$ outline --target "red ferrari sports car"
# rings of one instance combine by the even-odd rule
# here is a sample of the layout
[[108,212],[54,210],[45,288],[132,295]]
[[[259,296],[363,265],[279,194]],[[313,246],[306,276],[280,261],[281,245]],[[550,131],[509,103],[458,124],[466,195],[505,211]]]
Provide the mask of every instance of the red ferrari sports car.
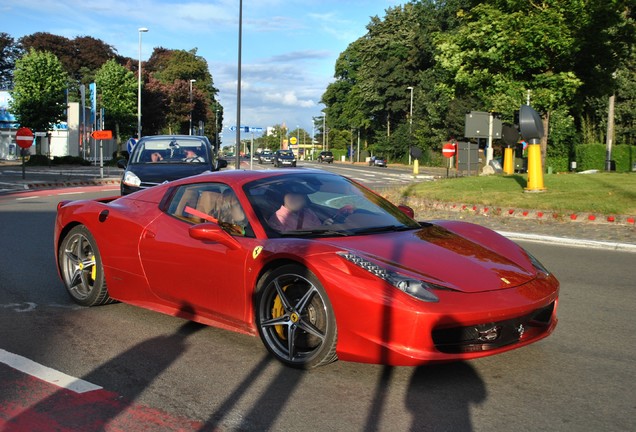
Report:
[[259,171],[226,171],[199,175],[163,184],[120,198],[59,202],[54,237],[59,274],[74,302],[90,307],[120,301],[214,326],[258,336],[274,357],[291,367],[308,368],[328,364],[336,359],[394,365],[415,365],[488,356],[524,346],[548,336],[556,327],[559,281],[523,248],[485,227],[457,221],[415,222],[411,208],[397,207],[371,191],[344,177],[318,170],[296,169]]

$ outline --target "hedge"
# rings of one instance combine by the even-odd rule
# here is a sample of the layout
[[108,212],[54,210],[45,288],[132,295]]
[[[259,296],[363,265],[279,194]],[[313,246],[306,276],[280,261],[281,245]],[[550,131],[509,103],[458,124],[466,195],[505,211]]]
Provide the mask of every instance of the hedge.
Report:
[[[606,154],[607,149],[605,144],[582,144],[575,147],[576,154],[577,170],[582,171],[594,169],[601,170],[605,170]],[[633,165],[636,161],[636,146],[626,145],[613,145],[611,158],[615,161],[616,168],[616,172],[631,172]]]

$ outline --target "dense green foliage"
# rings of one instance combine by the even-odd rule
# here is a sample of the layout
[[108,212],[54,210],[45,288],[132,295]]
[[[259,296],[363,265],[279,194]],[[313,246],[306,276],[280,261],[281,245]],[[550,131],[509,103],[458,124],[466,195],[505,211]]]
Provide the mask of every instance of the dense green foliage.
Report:
[[122,136],[131,136],[136,129],[136,107],[137,81],[133,73],[117,63],[114,59],[112,59],[103,64],[96,74],[95,79],[97,90],[100,100],[100,106],[104,107],[107,113],[105,129],[111,129],[114,124],[115,136],[119,150],[121,150]]
[[[222,107],[216,99],[218,91],[214,86],[213,79],[205,59],[197,54],[197,50],[171,50],[159,47],[154,49],[153,54],[143,67],[143,71],[146,78],[142,98],[142,103],[144,134],[159,133],[188,133],[191,113],[193,127],[197,127],[200,121],[203,122],[205,134],[214,142],[217,129],[222,123]],[[190,80],[196,80],[192,85],[192,104],[190,100]]]
[[[608,97],[616,92],[616,143],[634,143],[634,119],[636,115],[636,62],[633,48],[636,34],[632,5],[628,0],[445,0],[420,0],[387,9],[384,18],[372,17],[365,35],[349,45],[335,63],[335,82],[329,85],[322,97],[330,137],[337,130],[360,129],[371,152],[381,152],[394,159],[405,159],[410,145],[425,150],[437,149],[451,137],[463,137],[465,113],[470,110],[499,112],[505,122],[513,123],[515,111],[530,98],[531,104],[542,116],[546,133],[543,144],[549,161],[563,169],[573,157],[578,144],[604,141],[606,131]],[[413,86],[413,117],[410,118],[410,90]],[[341,143],[333,141],[336,149]]]
[[[16,61],[14,73],[14,84],[10,106],[11,111],[22,126],[28,127],[34,131],[48,131],[51,125],[63,119],[66,108],[66,100],[65,91],[67,87],[67,75],[61,63],[54,54],[47,52],[40,52],[32,49],[24,56]],[[39,152],[39,143],[35,150]]]
[[[601,144],[588,144],[576,146],[576,153],[577,169],[582,170],[589,170],[594,169],[601,170],[605,170],[606,154],[606,146]],[[615,162],[615,167],[617,172],[628,172],[632,171],[633,164],[636,163],[636,149],[632,146],[621,145],[612,148],[612,158]]]

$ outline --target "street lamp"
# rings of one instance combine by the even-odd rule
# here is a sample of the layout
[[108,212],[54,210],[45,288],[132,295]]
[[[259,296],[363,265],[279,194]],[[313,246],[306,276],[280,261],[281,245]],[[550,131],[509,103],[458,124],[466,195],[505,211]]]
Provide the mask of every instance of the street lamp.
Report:
[[410,90],[410,105],[409,126],[409,143],[408,156],[408,160],[409,166],[411,163],[411,149],[412,141],[411,143],[412,137],[412,130],[413,108],[413,92],[414,88],[412,86],[408,86],[406,90]]
[[148,32],[148,29],[143,27],[138,29],[139,39],[138,62],[138,95],[137,118],[137,139],[139,140],[141,137],[141,77],[142,73],[141,58],[141,54],[142,32]]
[[193,83],[196,82],[196,79],[190,79],[189,82],[189,96],[190,106],[189,127],[189,135],[192,135],[192,114],[193,110],[192,106],[193,98]]
[[243,10],[243,1],[239,0],[239,17],[238,40],[238,54],[237,77],[237,101],[236,124],[236,131],[235,144],[236,148],[235,155],[235,168],[240,170],[240,147],[241,125],[241,84],[242,76],[241,78],[242,69],[241,71],[242,63],[242,32]]

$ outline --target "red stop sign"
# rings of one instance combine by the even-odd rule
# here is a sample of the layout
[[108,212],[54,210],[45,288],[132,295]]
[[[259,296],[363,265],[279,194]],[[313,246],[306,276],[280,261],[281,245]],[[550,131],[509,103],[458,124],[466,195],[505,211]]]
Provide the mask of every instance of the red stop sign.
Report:
[[28,148],[32,145],[33,141],[33,133],[28,127],[22,127],[16,131],[16,142],[18,146],[24,149]]
[[455,149],[455,145],[451,143],[447,143],[443,145],[442,153],[444,157],[450,158],[454,156],[456,151]]

